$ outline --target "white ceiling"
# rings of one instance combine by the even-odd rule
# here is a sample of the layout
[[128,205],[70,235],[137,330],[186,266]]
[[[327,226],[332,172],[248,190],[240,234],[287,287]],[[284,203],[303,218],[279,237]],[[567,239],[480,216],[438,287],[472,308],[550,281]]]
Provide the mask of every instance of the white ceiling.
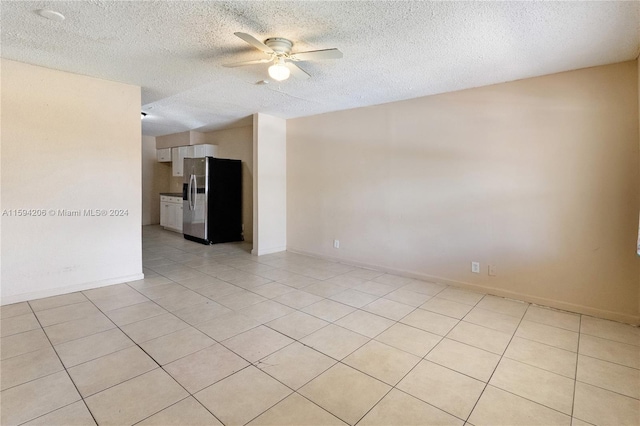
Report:
[[[284,2],[142,1],[1,1],[1,57],[96,77],[142,86],[142,109],[150,114],[143,122],[143,133],[154,136],[188,130],[204,131],[250,123],[249,118],[255,111],[290,118],[382,103],[634,59],[640,48],[640,2],[400,2],[384,1],[362,2],[306,1]],[[221,67],[223,63],[263,58],[263,54],[233,35],[237,31],[249,33],[261,40],[275,35],[295,41],[294,51],[339,47],[344,54],[344,59],[299,63],[313,77],[305,81],[292,79],[257,86],[255,82],[267,78],[267,64],[233,69]],[[40,8],[57,10],[68,18],[62,22],[48,21],[33,12]]]

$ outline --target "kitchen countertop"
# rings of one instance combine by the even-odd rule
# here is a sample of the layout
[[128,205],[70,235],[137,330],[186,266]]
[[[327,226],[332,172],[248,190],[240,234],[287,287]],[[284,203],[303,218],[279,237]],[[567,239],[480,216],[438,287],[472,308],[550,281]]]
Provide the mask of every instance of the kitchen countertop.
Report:
[[160,193],[160,195],[164,196],[181,197],[182,199],[183,194],[181,193]]

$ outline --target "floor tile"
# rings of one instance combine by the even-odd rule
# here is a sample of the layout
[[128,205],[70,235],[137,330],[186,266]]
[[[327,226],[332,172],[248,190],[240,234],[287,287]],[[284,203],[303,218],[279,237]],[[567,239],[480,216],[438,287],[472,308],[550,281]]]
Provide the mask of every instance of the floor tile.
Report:
[[196,305],[209,302],[211,300],[191,290],[186,290],[188,291],[180,294],[172,295],[156,299],[153,301],[168,311],[172,312]]
[[402,303],[397,302],[387,299],[381,298],[363,307],[362,309],[368,312],[396,321],[400,320],[415,309],[413,306],[406,305]]
[[581,420],[574,417],[572,417],[571,422],[571,426],[595,426],[591,424]]
[[54,308],[67,305],[84,302],[86,302],[89,300],[80,292],[71,293],[34,300],[29,301],[29,304],[34,311],[40,311]]
[[4,360],[16,356],[33,351],[52,346],[42,329],[37,329],[35,330],[10,336],[0,339],[0,359]]
[[459,321],[456,319],[427,311],[421,309],[417,309],[402,319],[400,322],[411,326],[416,327],[428,332],[443,336],[450,332],[456,325]]
[[121,327],[129,324],[167,313],[167,311],[163,308],[151,301],[141,303],[125,307],[107,312],[106,315],[117,325]]
[[330,299],[337,302],[348,305],[355,308],[360,308],[372,302],[379,298],[376,296],[358,291],[353,289],[349,289],[331,296]]
[[375,338],[376,340],[417,356],[424,357],[443,337],[400,323],[396,323]]
[[487,383],[493,372],[500,360],[500,356],[468,345],[445,338],[432,350],[428,354],[425,359]]
[[386,318],[359,310],[357,310],[335,322],[335,324],[371,338],[376,336],[394,324],[394,322]]
[[588,335],[581,334],[580,339],[579,353],[588,356],[634,368],[640,369],[640,351],[638,347],[634,345],[630,345]]
[[295,310],[283,304],[270,300],[266,300],[266,301],[255,304],[239,310],[238,313],[239,313],[255,320],[263,324],[273,320],[295,312]]
[[193,394],[218,381],[248,366],[248,362],[220,344],[219,343],[172,362],[164,366],[165,370],[188,391]]
[[119,284],[115,285],[111,285],[83,291],[82,293],[89,299],[91,300],[118,295],[123,295],[132,294],[133,290],[129,285],[125,284]]
[[603,389],[580,382],[576,382],[574,411],[572,416],[595,425],[637,425],[640,418],[640,404],[637,399],[631,398]]
[[396,389],[392,389],[357,425],[368,426],[411,425],[441,425],[462,426],[465,422],[418,399]]
[[137,291],[152,300],[171,296],[175,296],[187,293],[192,291],[181,285],[174,282],[169,282],[169,283],[148,287],[139,288]]
[[200,331],[192,327],[189,327],[145,342],[140,344],[141,348],[151,356],[155,361],[161,365],[165,365],[171,362],[215,344],[215,341]]
[[308,293],[314,294],[321,297],[326,298],[341,292],[345,290],[345,287],[339,285],[333,284],[328,283],[323,281],[323,282],[317,284],[313,284],[304,288],[304,291]]
[[222,341],[260,325],[260,322],[235,312],[233,313],[226,314],[209,321],[197,325],[197,328],[217,341]]
[[36,312],[36,315],[42,327],[46,327],[52,325],[64,322],[80,319],[101,312],[90,302],[83,302],[70,305],[68,305]]
[[353,425],[359,421],[391,388],[387,385],[362,373],[342,364],[337,364],[301,388],[298,392],[347,423]]
[[294,288],[285,285],[280,283],[272,282],[253,288],[252,291],[266,298],[271,299],[281,296],[294,290]]
[[293,389],[299,388],[335,364],[335,360],[315,350],[296,342],[262,359],[256,366],[271,376]]
[[529,321],[523,319],[514,336],[524,338],[571,351],[576,352],[578,347],[578,333],[573,332],[563,329]]
[[514,337],[503,356],[527,364],[573,379],[575,378],[576,370],[577,353],[568,351],[533,341],[516,337]]
[[323,298],[317,295],[311,294],[304,291],[298,290],[293,290],[272,300],[288,306],[295,309],[301,309],[308,306],[323,300]]
[[581,333],[619,342],[622,343],[640,346],[640,328],[629,325],[583,315],[580,330]]
[[448,338],[500,355],[502,355],[510,340],[512,335],[484,327],[462,321],[455,326],[447,336]]
[[422,309],[448,316],[458,319],[462,319],[472,308],[472,306],[465,304],[437,297],[434,297],[419,307]]
[[474,306],[486,295],[484,294],[470,291],[456,288],[452,287],[448,287],[438,294],[437,297],[469,305]]
[[371,280],[379,276],[384,275],[384,273],[380,271],[369,269],[360,268],[356,268],[344,274],[346,276],[360,279],[365,280]]
[[354,311],[355,311],[355,308],[332,300],[325,299],[305,307],[301,310],[314,316],[330,322],[333,322],[341,318]]
[[248,306],[268,300],[260,295],[245,290],[240,292],[235,293],[225,296],[216,299],[217,302],[225,306],[230,309],[234,310],[238,310]]
[[530,306],[523,319],[530,321],[564,329],[575,332],[580,331],[580,315],[571,313],[538,306]]
[[224,341],[223,344],[228,348],[250,362],[255,362],[292,343],[293,340],[280,333],[262,325],[255,328],[235,336]]
[[70,426],[87,426],[96,424],[88,409],[83,401],[77,401],[23,424],[26,426],[55,426],[59,425]]
[[136,292],[132,290],[131,294],[121,295],[116,295],[98,299],[94,299],[93,302],[101,311],[106,312],[128,306],[134,305],[140,303],[147,302],[150,300],[141,294]]
[[365,293],[380,297],[397,290],[396,286],[385,284],[373,281],[368,281],[358,284],[352,287],[355,290]]
[[159,368],[149,372],[103,391],[90,397],[85,400],[92,414],[100,425],[115,425],[134,424],[158,412],[188,396],[187,392],[166,373]]
[[415,307],[419,306],[431,298],[432,296],[412,291],[401,289],[399,289],[385,295],[384,299],[395,301],[403,304]]
[[435,296],[442,291],[448,287],[442,284],[433,283],[415,280],[411,280],[410,282],[400,288],[401,289],[419,293],[431,296]]
[[535,425],[544,426],[559,425],[569,426],[572,418],[557,411],[489,385],[480,398],[469,419],[469,423],[476,426],[511,425]]
[[579,354],[578,359],[577,380],[586,383],[637,399],[640,399],[640,370],[635,369],[585,356]]
[[189,397],[149,417],[136,425],[141,426],[182,426],[186,425],[193,426],[213,426],[222,425],[211,413],[192,397]]
[[422,361],[395,387],[461,419],[466,419],[476,403],[486,384],[456,372],[428,361]]
[[21,315],[0,320],[1,324],[0,329],[0,337],[5,337],[41,328],[33,312]]
[[17,425],[36,418],[79,400],[80,397],[69,377],[64,370],[11,388],[1,392],[2,408],[0,415],[0,421],[2,425]]
[[393,386],[399,382],[421,359],[416,356],[379,342],[372,340],[345,358],[342,362],[354,368]]
[[287,425],[291,426],[310,425],[347,425],[339,419],[298,394],[292,394],[271,408],[249,423],[252,426],[264,425],[274,426]]
[[224,282],[219,280],[218,282],[194,289],[198,293],[204,296],[215,300],[220,298],[226,296],[244,291],[243,289],[239,287],[229,283]]
[[52,347],[47,347],[1,361],[0,362],[0,375],[1,391],[30,381],[42,377],[55,373],[64,369],[60,361]]
[[262,413],[289,395],[293,391],[251,365],[250,366],[208,387],[194,395],[201,403],[226,425],[243,425]]
[[325,280],[325,282],[333,284],[338,285],[344,288],[353,288],[358,285],[368,281],[368,279],[360,278],[348,275],[347,273]]
[[313,316],[299,311],[297,311],[269,322],[265,325],[293,339],[298,340],[328,325],[329,323]]
[[464,317],[464,321],[513,335],[520,323],[520,319],[515,317],[479,308],[474,308]]
[[529,305],[528,303],[499,297],[490,295],[486,295],[476,306],[480,308],[512,316],[519,318],[523,317]]
[[186,323],[172,314],[168,313],[156,316],[120,327],[132,340],[139,344],[188,327],[190,326]]
[[504,390],[518,395],[566,414],[571,415],[573,399],[574,381],[563,376],[503,357],[491,379],[490,384]]
[[22,303],[17,303],[9,305],[0,306],[0,318],[3,319],[26,314],[33,312],[27,302],[20,302]]
[[173,312],[173,314],[191,325],[196,325],[213,319],[225,314],[232,313],[233,311],[211,300],[207,300],[207,302],[186,307]]
[[413,279],[392,274],[382,274],[372,280],[376,282],[396,287],[400,287],[410,283],[414,281]]
[[69,369],[68,372],[80,393],[85,398],[96,393],[157,368],[158,366],[154,361],[137,346],[133,346],[76,366]]
[[101,313],[96,313],[82,319],[61,323],[44,328],[45,332],[53,345],[57,345],[69,341],[85,337],[94,334],[112,329],[116,327],[111,320]]
[[95,334],[79,339],[71,341],[55,346],[56,351],[67,369],[74,366],[135,345],[124,333],[118,329],[113,329],[107,331]]
[[332,324],[319,330],[300,340],[300,342],[335,359],[339,360],[345,357],[369,341],[370,339],[364,336],[338,326]]

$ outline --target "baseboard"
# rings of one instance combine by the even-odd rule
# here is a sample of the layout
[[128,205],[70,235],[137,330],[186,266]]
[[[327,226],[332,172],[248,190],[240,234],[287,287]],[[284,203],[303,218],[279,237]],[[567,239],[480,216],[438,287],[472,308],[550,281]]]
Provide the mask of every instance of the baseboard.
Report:
[[97,281],[44,290],[3,297],[0,297],[0,305],[6,305],[31,300],[54,296],[80,291],[86,290],[117,284],[139,280],[144,278],[144,273],[126,276]]
[[345,264],[418,279],[426,281],[441,283],[469,290],[493,295],[527,302],[552,308],[596,317],[634,325],[640,325],[640,315],[633,315],[615,312],[593,307],[570,303],[507,290],[498,288],[459,281],[412,271],[386,267],[381,265],[334,257],[295,248],[296,247],[287,247],[287,251]]
[[287,250],[287,246],[282,246],[278,247],[263,249],[258,250],[252,249],[251,252],[252,255],[260,256],[274,253],[286,251]]

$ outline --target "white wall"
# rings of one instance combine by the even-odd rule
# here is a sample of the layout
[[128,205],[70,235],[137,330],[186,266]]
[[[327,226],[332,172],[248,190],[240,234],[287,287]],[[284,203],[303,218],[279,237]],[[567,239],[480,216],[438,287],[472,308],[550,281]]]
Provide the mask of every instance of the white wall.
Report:
[[253,219],[254,223],[253,254],[262,255],[286,250],[287,236],[287,148],[286,120],[264,114],[255,114],[253,123],[254,191],[254,210]]
[[171,163],[161,163],[157,162],[156,137],[144,135],[142,137],[142,225],[160,224],[160,198],[159,194],[162,192],[169,192],[169,181],[171,173]]
[[[635,253],[640,203],[640,188],[637,63],[632,61],[400,102],[287,120],[288,249],[310,253],[566,309],[631,322],[639,321],[640,260]],[[481,274],[471,273],[470,262],[481,262]],[[496,265],[497,276],[488,276],[488,264]],[[340,239],[340,249],[332,248],[332,239]]]
[[[2,278],[1,303],[5,304],[142,278],[141,245],[141,150],[140,91],[139,87],[82,76],[1,59],[2,209],[45,209],[46,217],[2,217]],[[56,212],[60,209],[71,210],[124,210],[128,215],[119,217],[62,217]]]

